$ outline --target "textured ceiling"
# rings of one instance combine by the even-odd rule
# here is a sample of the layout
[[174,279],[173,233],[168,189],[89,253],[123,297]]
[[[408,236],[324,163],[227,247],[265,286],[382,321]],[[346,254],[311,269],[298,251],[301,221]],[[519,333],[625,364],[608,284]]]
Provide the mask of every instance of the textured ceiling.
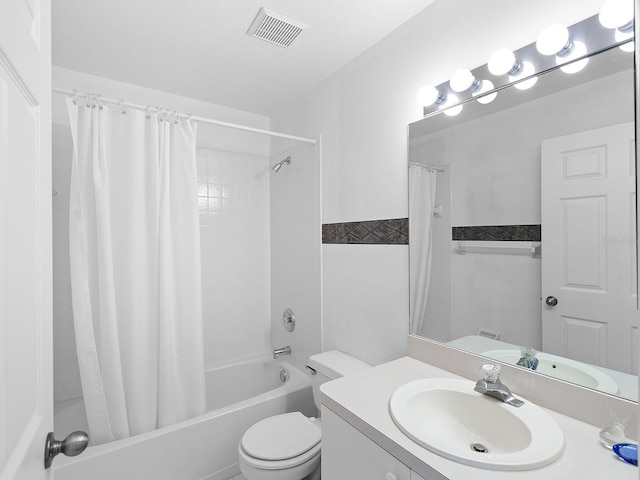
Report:
[[[295,100],[434,1],[432,0],[81,0],[53,0],[53,63],[58,66],[261,114],[270,115],[278,106]],[[261,7],[268,8],[309,25],[288,49],[249,36],[245,33]]]

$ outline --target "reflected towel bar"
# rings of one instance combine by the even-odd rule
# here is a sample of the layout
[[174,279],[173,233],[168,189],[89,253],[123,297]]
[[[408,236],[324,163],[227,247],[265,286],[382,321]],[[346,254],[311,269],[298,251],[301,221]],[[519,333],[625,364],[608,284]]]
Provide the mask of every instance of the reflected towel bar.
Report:
[[540,257],[541,253],[541,242],[521,241],[458,241],[455,246],[455,252],[461,255],[470,253],[500,254],[505,255],[527,255],[535,257]]

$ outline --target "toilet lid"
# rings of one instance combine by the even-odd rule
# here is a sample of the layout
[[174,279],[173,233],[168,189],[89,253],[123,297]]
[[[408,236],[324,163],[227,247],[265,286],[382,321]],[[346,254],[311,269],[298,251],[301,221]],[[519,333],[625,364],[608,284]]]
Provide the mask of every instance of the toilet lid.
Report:
[[246,431],[241,441],[241,445],[245,452],[255,458],[266,460],[283,460],[298,456],[304,453],[320,443],[321,437],[320,425],[315,423],[315,419],[305,417],[299,412],[293,412],[270,417],[255,424]]

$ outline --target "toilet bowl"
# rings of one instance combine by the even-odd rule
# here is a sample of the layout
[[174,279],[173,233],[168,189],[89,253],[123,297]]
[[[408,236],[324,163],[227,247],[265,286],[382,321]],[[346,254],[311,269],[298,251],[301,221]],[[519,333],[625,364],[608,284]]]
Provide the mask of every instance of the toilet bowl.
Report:
[[[269,417],[256,423],[247,430],[240,441],[238,447],[239,463],[242,474],[249,480],[316,480],[320,478],[321,426],[320,419],[306,416],[299,412],[292,412]],[[327,381],[370,368],[368,364],[337,350],[334,350],[311,356],[307,366],[312,375],[313,397],[318,410],[320,409],[320,385]]]

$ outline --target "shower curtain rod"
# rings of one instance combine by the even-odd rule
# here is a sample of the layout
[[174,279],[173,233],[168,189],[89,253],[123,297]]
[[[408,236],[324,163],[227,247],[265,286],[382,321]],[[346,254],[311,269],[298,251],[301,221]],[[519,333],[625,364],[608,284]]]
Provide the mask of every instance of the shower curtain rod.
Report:
[[409,165],[411,165],[427,169],[434,172],[438,172],[441,173],[446,172],[446,168],[444,167],[436,166],[427,164],[423,164],[415,162],[409,162]]
[[[188,118],[193,121],[215,125],[260,134],[286,139],[307,143],[312,145],[316,145],[316,140],[311,138],[302,137],[266,130],[216,120],[204,117],[196,116],[191,116],[183,114],[177,114],[182,118]],[[131,103],[119,100],[102,97],[97,95],[96,97],[102,102],[118,105],[145,111],[150,108],[149,106]],[[72,97],[83,97],[87,99],[88,95],[71,90],[53,87],[52,92]],[[160,110],[155,107],[151,107],[154,111]]]

